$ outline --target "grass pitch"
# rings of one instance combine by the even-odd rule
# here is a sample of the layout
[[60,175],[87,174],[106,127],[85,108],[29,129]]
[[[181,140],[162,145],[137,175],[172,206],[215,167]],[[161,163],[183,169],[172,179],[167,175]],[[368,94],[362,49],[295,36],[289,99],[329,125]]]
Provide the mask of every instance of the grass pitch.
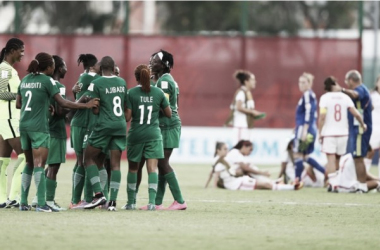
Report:
[[[307,188],[294,192],[252,191],[229,191],[212,188],[203,189],[210,167],[205,165],[175,165],[175,169],[178,176],[184,197],[188,204],[188,211],[124,211],[110,212],[97,209],[88,211],[72,210],[56,213],[21,212],[13,209],[0,210],[0,249],[210,249],[328,249],[379,249],[380,243],[380,197],[380,193],[358,194],[330,194],[324,189],[313,189]],[[59,174],[56,201],[62,206],[68,206],[71,195],[71,173],[74,162],[70,161],[62,166]],[[119,193],[118,208],[126,203],[126,182],[127,164],[123,161],[121,189]],[[148,196],[146,175],[145,172],[138,198],[138,206],[146,205]],[[173,201],[168,187],[163,205],[168,206]],[[277,175],[278,167],[268,166],[273,178]],[[30,194],[35,193],[34,182]]]

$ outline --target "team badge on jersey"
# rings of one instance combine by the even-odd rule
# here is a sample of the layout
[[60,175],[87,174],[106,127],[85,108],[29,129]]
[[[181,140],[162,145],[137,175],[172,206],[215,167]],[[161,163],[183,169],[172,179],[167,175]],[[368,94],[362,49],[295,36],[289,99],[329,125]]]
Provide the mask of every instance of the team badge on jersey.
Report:
[[93,87],[94,89],[94,84],[92,83],[91,83],[88,88],[89,91],[94,91],[94,90]]
[[6,79],[4,78],[8,78],[8,71],[4,70],[2,70],[1,77],[1,78]]
[[62,96],[66,95],[65,94],[66,89],[64,88],[60,88],[60,95]]
[[168,89],[168,82],[166,81],[162,81],[161,84],[161,88],[164,89]]

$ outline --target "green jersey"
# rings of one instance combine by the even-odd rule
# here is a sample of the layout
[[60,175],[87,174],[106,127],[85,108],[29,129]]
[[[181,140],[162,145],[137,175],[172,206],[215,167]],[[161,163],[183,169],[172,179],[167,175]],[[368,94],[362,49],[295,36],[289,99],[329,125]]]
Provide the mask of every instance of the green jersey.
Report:
[[156,86],[161,89],[162,89],[169,102],[170,106],[172,110],[172,117],[170,118],[166,117],[161,111],[160,113],[159,120],[160,128],[164,129],[177,127],[181,126],[181,122],[180,118],[178,114],[178,100],[179,90],[178,85],[174,80],[174,78],[169,74],[167,73],[163,75],[157,80]]
[[147,142],[149,141],[162,140],[161,131],[159,127],[159,119],[160,108],[164,109],[169,105],[168,101],[165,96],[164,92],[160,89],[152,85],[149,93],[142,91],[141,86],[136,86],[128,91],[127,98],[127,108],[132,111],[132,115],[131,126],[128,132],[127,143],[129,145],[137,144]]
[[93,131],[100,132],[105,135],[110,136],[121,136],[126,135],[126,123],[124,109],[126,103],[127,91],[126,82],[122,78],[115,76],[102,76],[92,82],[88,88],[89,92],[93,98],[99,98],[100,100],[99,113],[96,119],[95,124]]
[[[65,123],[65,116],[59,116],[55,114],[49,119],[50,136],[53,138],[62,139],[66,139],[67,137]],[[64,85],[57,81],[55,81],[56,85],[59,90],[59,93],[65,100],[66,96],[66,89]],[[51,97],[50,102],[50,104],[54,106],[56,110],[58,105],[53,97]]]
[[[78,84],[81,88],[81,91],[76,94],[76,100],[79,100],[84,94],[87,90],[91,82],[100,77],[99,75],[93,72],[88,72],[90,73],[82,73],[78,80]],[[83,127],[87,128],[88,124],[88,118],[89,114],[88,113],[92,111],[88,109],[85,109],[81,110],[77,110],[71,122],[71,126]]]
[[18,91],[18,95],[20,95],[22,104],[21,110],[20,127],[20,131],[49,133],[49,118],[50,114],[49,112],[50,98],[59,93],[59,89],[57,88],[56,83],[52,78],[41,73],[36,75],[32,74],[29,74],[23,78],[19,86]]

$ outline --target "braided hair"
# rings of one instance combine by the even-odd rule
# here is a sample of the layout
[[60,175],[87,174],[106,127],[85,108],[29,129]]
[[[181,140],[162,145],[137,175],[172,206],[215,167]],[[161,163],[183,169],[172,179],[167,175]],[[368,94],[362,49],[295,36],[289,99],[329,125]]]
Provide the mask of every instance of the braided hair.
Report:
[[0,64],[4,59],[6,54],[10,53],[13,48],[13,50],[17,50],[23,47],[21,46],[25,46],[24,45],[23,41],[17,38],[12,38],[8,40],[5,47],[1,50],[0,57]]
[[166,51],[161,49],[160,51],[153,54],[152,53],[152,57],[156,56],[157,55],[160,59],[164,66],[164,73],[170,73],[171,70],[174,66],[174,59],[172,54]]
[[27,72],[34,74],[39,74],[39,73],[44,71],[50,66],[54,66],[54,60],[52,56],[52,55],[49,54],[44,52],[40,52],[42,53],[37,54],[35,58],[30,63],[28,67]]
[[79,66],[81,62],[83,64],[84,70],[88,71],[90,67],[94,67],[98,61],[95,55],[91,54],[80,54],[78,60],[77,58],[78,66]]

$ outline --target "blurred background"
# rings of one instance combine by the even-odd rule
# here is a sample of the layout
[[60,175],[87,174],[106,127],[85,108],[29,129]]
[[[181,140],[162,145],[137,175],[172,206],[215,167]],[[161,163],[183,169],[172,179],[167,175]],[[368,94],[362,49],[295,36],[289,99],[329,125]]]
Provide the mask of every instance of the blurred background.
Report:
[[[379,2],[373,1],[333,1],[243,1],[204,1],[200,2],[186,1],[58,1],[48,2],[0,1],[0,47],[4,47],[7,40],[14,36],[21,38],[26,45],[24,60],[15,65],[21,78],[25,76],[27,66],[36,54],[42,51],[62,56],[68,65],[68,73],[62,81],[70,91],[83,69],[76,61],[80,53],[93,53],[99,58],[109,55],[114,58],[121,71],[121,77],[125,78],[129,87],[136,86],[132,72],[138,64],[148,63],[151,54],[162,48],[174,54],[174,67],[172,74],[180,86],[180,114],[184,128],[179,155],[184,153],[202,158],[200,154],[208,158],[213,150],[215,139],[229,141],[229,135],[221,128],[229,113],[229,106],[238,85],[232,76],[236,69],[245,69],[255,73],[258,87],[252,93],[258,110],[266,112],[267,118],[256,123],[256,127],[263,128],[263,132],[253,138],[256,145],[254,155],[258,158],[278,157],[281,146],[278,137],[287,137],[294,125],[295,108],[301,95],[298,88],[298,77],[305,71],[315,75],[314,90],[319,98],[323,93],[323,80],[332,74],[343,85],[345,73],[351,69],[357,69],[363,73],[364,83],[371,89],[378,74],[378,52]],[[220,131],[213,137],[211,131]],[[204,139],[205,131],[209,136]],[[278,132],[276,138],[271,137]]]

